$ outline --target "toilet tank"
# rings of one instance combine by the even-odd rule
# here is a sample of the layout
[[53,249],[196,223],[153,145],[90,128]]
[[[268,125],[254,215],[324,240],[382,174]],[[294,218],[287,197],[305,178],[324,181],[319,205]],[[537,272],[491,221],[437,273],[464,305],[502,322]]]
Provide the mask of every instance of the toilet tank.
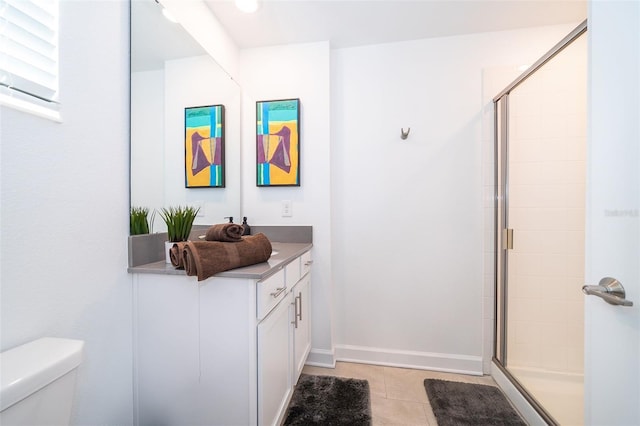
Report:
[[70,421],[75,387],[76,371],[82,360],[84,341],[48,337],[36,340],[1,353],[0,358],[0,426],[27,425],[68,425]]

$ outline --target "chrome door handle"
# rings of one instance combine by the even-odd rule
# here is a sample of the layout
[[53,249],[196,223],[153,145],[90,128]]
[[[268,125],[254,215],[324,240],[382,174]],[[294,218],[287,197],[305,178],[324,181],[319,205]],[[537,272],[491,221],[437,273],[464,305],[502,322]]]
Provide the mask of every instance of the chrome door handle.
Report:
[[587,295],[594,295],[603,299],[608,303],[614,305],[629,306],[633,306],[633,302],[625,299],[626,293],[623,286],[616,278],[606,277],[600,280],[599,285],[584,285],[582,288],[583,293]]

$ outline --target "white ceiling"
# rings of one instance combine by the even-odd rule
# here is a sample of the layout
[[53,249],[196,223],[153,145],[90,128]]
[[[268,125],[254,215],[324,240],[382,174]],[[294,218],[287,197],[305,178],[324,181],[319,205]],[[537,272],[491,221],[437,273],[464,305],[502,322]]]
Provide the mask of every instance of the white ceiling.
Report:
[[[246,14],[237,10],[232,0],[204,0],[239,48],[248,48],[282,44],[327,41],[335,48],[482,32],[567,23],[580,22],[586,18],[586,0],[355,0],[260,0],[260,7],[256,13]],[[171,23],[162,16],[160,5],[154,0],[132,0],[132,48],[131,63],[132,71],[142,71],[162,68],[165,60],[206,54],[204,50],[188,35],[180,25]]]
[[528,27],[580,22],[586,18],[586,0],[369,0],[260,0],[260,8],[254,14],[246,14],[237,10],[232,0],[204,0],[240,48],[248,48],[282,44],[324,41],[329,40],[331,47],[335,48],[482,32],[505,30]]

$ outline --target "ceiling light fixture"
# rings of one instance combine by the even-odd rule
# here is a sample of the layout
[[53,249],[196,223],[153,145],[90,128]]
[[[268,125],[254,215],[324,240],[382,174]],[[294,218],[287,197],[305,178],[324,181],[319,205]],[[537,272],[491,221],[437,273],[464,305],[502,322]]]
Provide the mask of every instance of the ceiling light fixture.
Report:
[[178,22],[173,16],[167,9],[163,7],[162,12],[163,16],[168,20],[174,23],[176,23]]
[[163,16],[168,20],[171,22],[175,23],[179,23],[178,22],[172,14],[157,0],[154,1],[161,7]]
[[235,4],[238,9],[243,12],[247,13],[251,13],[255,12],[258,8],[258,0],[235,0]]

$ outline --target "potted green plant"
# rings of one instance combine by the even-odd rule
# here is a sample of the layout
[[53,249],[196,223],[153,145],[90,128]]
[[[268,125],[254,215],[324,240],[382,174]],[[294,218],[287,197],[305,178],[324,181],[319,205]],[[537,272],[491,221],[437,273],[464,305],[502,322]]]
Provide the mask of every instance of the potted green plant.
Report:
[[169,251],[175,242],[187,241],[191,232],[192,226],[199,209],[191,206],[179,206],[177,207],[161,208],[160,215],[167,226],[168,240],[166,243],[166,259],[167,263],[171,263],[169,255]]
[[[130,235],[135,235],[148,234],[150,231],[150,226],[148,217],[149,209],[145,207],[140,207],[132,206],[130,209]],[[155,214],[155,210],[151,217],[152,222]]]

